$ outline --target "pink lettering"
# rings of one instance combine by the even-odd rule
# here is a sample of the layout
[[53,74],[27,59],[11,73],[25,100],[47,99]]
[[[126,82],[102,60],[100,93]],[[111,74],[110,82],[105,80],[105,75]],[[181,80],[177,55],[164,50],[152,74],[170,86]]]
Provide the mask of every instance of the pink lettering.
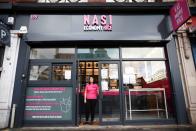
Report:
[[84,31],[112,31],[112,15],[99,15],[101,16],[93,15],[94,16],[90,15],[84,15]]
[[112,15],[109,15],[110,22],[109,22],[111,26],[112,24]]
[[43,99],[45,97],[43,96],[26,96],[27,99]]
[[101,25],[103,25],[103,26],[107,24],[106,19],[106,17],[107,16],[103,15],[101,17]]
[[87,15],[84,15],[83,20],[84,18],[84,25],[90,25],[90,22],[89,17],[91,16]]
[[65,88],[61,87],[47,87],[43,88],[33,88],[33,91],[65,91]]
[[94,15],[92,23],[92,25],[98,25],[98,19],[96,15]]

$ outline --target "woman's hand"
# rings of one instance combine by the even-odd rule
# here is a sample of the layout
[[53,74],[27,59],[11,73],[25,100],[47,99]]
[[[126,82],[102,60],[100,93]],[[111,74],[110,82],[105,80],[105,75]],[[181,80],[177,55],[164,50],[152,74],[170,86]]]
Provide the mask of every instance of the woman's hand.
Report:
[[84,99],[84,103],[86,103],[86,99]]

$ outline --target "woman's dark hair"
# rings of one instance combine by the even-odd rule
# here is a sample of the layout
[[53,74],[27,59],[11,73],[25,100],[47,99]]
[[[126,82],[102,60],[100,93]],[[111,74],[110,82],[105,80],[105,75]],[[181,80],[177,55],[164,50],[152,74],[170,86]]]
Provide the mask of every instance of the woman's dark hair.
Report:
[[93,84],[94,82],[94,77],[92,76],[91,75],[88,79],[88,84],[90,84],[90,78],[93,78]]

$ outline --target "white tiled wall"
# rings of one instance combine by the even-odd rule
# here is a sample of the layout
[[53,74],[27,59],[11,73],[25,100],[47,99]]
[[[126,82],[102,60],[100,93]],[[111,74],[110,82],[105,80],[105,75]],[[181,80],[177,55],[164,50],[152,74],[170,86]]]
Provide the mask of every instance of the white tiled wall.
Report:
[[17,62],[18,56],[19,45],[19,41],[17,35],[11,34],[11,45],[10,47],[6,47],[5,50],[3,65],[3,68],[0,80],[0,129],[8,127],[8,122],[10,115],[11,106],[13,91],[14,87],[15,75]]

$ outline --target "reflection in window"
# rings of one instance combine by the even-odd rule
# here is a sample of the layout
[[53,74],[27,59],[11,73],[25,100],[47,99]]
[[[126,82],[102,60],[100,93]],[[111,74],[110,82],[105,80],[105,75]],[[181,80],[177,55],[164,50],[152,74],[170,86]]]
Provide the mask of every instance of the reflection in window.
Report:
[[37,65],[35,66],[31,66],[30,73],[30,75],[29,80],[33,80],[31,81],[36,80],[49,80],[49,70],[50,72],[49,66],[45,66]]
[[133,62],[123,62],[123,76],[124,80],[123,83],[134,84],[136,83],[136,78],[141,78],[145,80],[145,82],[149,83],[152,82],[163,79],[167,78],[166,77],[166,73],[165,62],[163,61],[135,61]]
[[[127,120],[138,119],[167,119],[173,117],[172,91],[171,88],[169,78],[166,67],[165,61],[125,61],[122,63],[123,67],[123,83],[125,98],[126,118]],[[131,96],[129,96],[129,91],[130,93]],[[131,99],[128,98],[131,97]],[[166,95],[163,94],[165,93]]]
[[122,48],[122,58],[165,58],[164,52],[164,48],[160,47],[154,47],[150,48],[150,47],[148,48],[144,47],[146,48],[141,48],[142,47],[138,48]]
[[118,59],[119,57],[119,49],[117,48],[81,48],[79,49],[78,50],[78,58],[81,59],[93,59],[91,58],[98,59]]
[[70,80],[71,78],[71,66],[69,65],[53,65],[52,69],[53,73],[52,78],[54,80]]
[[30,59],[70,59],[74,58],[75,52],[75,48],[34,48],[31,50]]

